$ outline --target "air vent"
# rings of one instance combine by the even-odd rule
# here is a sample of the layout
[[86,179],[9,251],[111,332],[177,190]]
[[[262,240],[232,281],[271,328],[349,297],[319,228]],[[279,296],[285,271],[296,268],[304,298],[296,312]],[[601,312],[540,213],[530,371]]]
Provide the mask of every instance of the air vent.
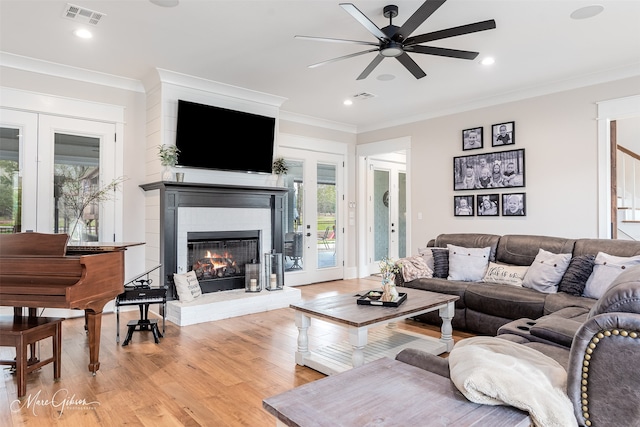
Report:
[[366,92],[363,92],[353,95],[353,98],[357,100],[364,100],[376,97],[376,95],[369,93]]
[[71,4],[67,3],[64,11],[61,17],[73,20],[92,25],[97,25],[105,15],[104,13],[94,11],[86,8]]

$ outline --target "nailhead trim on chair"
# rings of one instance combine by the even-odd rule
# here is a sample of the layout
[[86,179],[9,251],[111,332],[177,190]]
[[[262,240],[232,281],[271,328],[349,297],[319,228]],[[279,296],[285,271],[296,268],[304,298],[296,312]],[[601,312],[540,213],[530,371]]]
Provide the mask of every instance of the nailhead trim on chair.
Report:
[[606,337],[615,336],[629,337],[635,339],[640,337],[639,331],[631,331],[615,329],[598,332],[592,339],[585,352],[583,362],[581,386],[581,401],[584,421],[586,426],[593,426],[589,419],[590,417],[588,403],[588,374],[591,355],[596,347],[600,340]]

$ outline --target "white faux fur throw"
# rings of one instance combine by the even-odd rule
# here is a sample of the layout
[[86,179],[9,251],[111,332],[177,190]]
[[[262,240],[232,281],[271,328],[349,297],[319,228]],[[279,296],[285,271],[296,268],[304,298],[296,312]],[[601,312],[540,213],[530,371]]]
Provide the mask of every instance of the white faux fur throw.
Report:
[[565,369],[553,359],[531,348],[506,340],[494,337],[474,337],[459,341],[451,351],[449,357],[450,377],[454,384],[466,398],[475,403],[493,405],[509,405],[528,412],[534,424],[540,427],[566,427],[577,426],[572,405],[565,392],[567,376]]

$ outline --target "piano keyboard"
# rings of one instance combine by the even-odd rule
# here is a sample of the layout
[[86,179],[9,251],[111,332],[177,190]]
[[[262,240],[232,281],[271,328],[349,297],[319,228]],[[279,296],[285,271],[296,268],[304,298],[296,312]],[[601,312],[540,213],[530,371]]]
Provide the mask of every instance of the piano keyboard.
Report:
[[164,303],[166,300],[166,288],[153,288],[147,289],[139,288],[137,289],[128,289],[116,298],[116,305],[130,305],[158,303]]

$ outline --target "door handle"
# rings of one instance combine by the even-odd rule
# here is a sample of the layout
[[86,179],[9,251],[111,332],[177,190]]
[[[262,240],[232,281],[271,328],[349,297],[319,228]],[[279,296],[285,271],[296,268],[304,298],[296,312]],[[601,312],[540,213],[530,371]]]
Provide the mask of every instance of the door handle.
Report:
[[311,233],[307,233],[306,235],[307,237],[311,237]]

